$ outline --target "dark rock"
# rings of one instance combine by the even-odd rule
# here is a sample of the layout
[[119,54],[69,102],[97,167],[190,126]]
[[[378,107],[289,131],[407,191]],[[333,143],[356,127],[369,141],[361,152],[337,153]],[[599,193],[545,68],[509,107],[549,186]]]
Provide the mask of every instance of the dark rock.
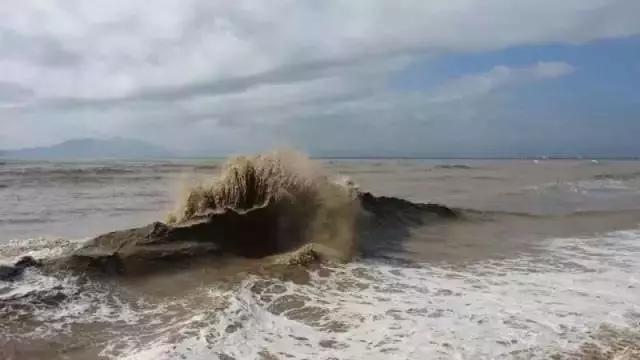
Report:
[[368,192],[363,192],[358,194],[362,208],[379,217],[399,217],[416,219],[433,216],[452,219],[460,216],[455,210],[445,206],[437,204],[431,204],[415,203],[399,198],[382,196],[378,197]]
[[227,253],[245,257],[258,258],[290,250],[302,238],[300,229],[286,227],[294,222],[281,221],[277,210],[268,205],[243,212],[238,212],[230,209],[205,215],[182,223],[172,225],[156,222],[143,227],[107,233],[91,240],[82,247],[66,257],[49,261],[44,267],[56,269],[98,273],[106,275],[136,275],[171,267],[178,262],[189,263],[190,259]]
[[[298,251],[274,260],[275,264],[283,268],[297,268],[328,260],[347,261],[329,248],[316,244],[304,246],[307,240],[311,215],[283,209],[281,204],[271,202],[263,206],[241,211],[223,209],[203,214],[177,224],[168,224],[157,222],[142,227],[107,233],[93,239],[77,250],[63,257],[40,262],[30,257],[24,257],[13,266],[0,266],[0,279],[5,281],[17,278],[26,267],[40,267],[46,271],[68,270],[112,276],[121,275],[140,275],[175,268],[178,264],[188,266],[198,258],[228,254],[251,258],[261,258],[298,249]],[[422,223],[425,218],[438,219],[457,218],[458,214],[452,209],[437,204],[418,204],[395,198],[374,196],[369,193],[359,193],[358,197],[363,209],[375,218],[379,230],[381,222],[390,220],[399,225],[416,222]],[[280,271],[294,281],[307,282],[308,272],[303,269],[296,272]],[[380,241],[388,243],[389,236],[382,234]]]
[[14,280],[22,274],[26,268],[31,267],[37,267],[41,265],[37,260],[30,256],[24,256],[12,266],[0,265],[0,281],[10,281]]
[[24,269],[19,267],[0,265],[0,281],[10,281],[21,275]]
[[31,256],[23,256],[19,261],[15,263],[15,267],[27,268],[28,267],[38,267],[42,264]]
[[43,305],[50,306],[57,306],[59,305],[68,298],[67,295],[61,292],[54,292],[56,293],[48,294],[38,299],[38,302]]

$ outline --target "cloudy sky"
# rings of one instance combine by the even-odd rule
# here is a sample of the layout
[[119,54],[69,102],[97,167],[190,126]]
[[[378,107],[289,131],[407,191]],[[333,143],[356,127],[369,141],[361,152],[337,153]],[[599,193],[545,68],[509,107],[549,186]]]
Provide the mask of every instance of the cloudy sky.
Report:
[[378,155],[537,154],[564,153],[640,155],[640,0],[449,0],[445,1],[409,0],[309,0],[305,1],[150,0],[0,0],[0,149],[47,145],[73,138],[123,136],[161,144],[185,153],[218,155],[284,146],[298,148],[315,154]]

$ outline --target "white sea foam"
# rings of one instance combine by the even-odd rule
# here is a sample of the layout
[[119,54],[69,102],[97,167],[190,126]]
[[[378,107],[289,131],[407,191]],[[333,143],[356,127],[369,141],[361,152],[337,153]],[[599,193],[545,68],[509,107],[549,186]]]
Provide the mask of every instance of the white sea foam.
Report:
[[614,179],[593,179],[589,180],[585,180],[564,182],[553,182],[526,187],[524,189],[525,191],[546,192],[558,192],[579,194],[586,195],[591,195],[598,192],[625,192],[636,193],[640,190],[634,182]]
[[[23,321],[29,319],[20,332],[6,333],[7,337],[16,337],[38,339],[59,336],[63,334],[71,334],[74,327],[82,324],[109,323],[115,323],[133,325],[138,324],[143,318],[148,307],[142,299],[134,310],[130,304],[121,298],[119,294],[108,287],[68,274],[61,274],[54,276],[42,274],[37,270],[28,269],[21,277],[20,281],[6,283],[0,286],[0,301],[4,302],[4,306],[0,310],[0,315],[10,321]],[[10,327],[11,323],[1,324],[0,329],[6,330],[5,325]]]
[[238,289],[223,293],[211,291],[211,303],[227,302],[225,309],[206,308],[191,319],[175,324],[171,336],[160,336],[149,343],[128,353],[127,359],[168,359],[180,355],[188,359],[233,358],[242,359],[266,357],[268,353],[279,358],[402,359],[439,359],[548,358],[550,354],[575,349],[603,324],[621,328],[639,329],[640,305],[640,231],[622,231],[591,238],[550,240],[543,255],[519,257],[515,259],[487,261],[460,268],[435,267],[425,264],[419,266],[374,262],[361,262],[333,268],[329,275],[319,272],[313,274],[311,283],[304,285],[254,278],[244,281]]
[[0,299],[19,299],[33,293],[62,293],[66,297],[58,306],[25,308],[41,325],[26,335],[32,338],[45,338],[69,332],[71,327],[92,325],[123,330],[103,347],[102,355],[113,358],[142,359],[170,359],[180,355],[190,360],[233,357],[237,359],[266,357],[270,354],[280,358],[417,359],[548,358],[549,354],[575,349],[603,324],[640,331],[640,231],[621,231],[590,238],[549,239],[542,254],[503,260],[495,260],[454,267],[363,261],[314,272],[310,283],[305,285],[259,278],[248,278],[229,292],[209,288],[207,296],[196,301],[174,299],[161,304],[149,304],[142,298],[133,303],[122,298],[123,294],[107,286],[79,280],[76,276],[47,276],[29,269],[20,282],[3,284]]
[[13,263],[23,256],[31,256],[37,259],[51,258],[67,254],[81,246],[87,239],[71,239],[47,237],[37,237],[26,239],[13,239],[0,243],[0,264],[4,263],[8,264]]

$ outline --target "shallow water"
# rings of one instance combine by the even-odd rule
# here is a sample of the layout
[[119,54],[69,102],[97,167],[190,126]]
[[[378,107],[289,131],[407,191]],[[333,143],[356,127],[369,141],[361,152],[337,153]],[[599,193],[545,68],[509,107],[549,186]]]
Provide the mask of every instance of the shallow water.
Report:
[[[463,209],[463,220],[432,223],[402,222],[402,226],[375,228],[375,238],[384,239],[347,264],[330,264],[278,274],[261,271],[262,261],[227,258],[213,264],[200,263],[141,279],[95,280],[76,274],[44,274],[29,269],[19,281],[0,284],[0,358],[33,358],[226,359],[357,359],[365,357],[375,359],[483,359],[612,358],[640,358],[640,187],[640,162],[543,161],[321,160],[331,174],[349,176],[364,190],[419,202],[436,202]],[[166,217],[185,187],[215,175],[221,163],[218,159],[164,162],[35,163],[11,162],[0,166],[0,263],[9,263],[27,253],[39,258],[58,256],[80,246],[83,240],[107,231],[135,226]]]

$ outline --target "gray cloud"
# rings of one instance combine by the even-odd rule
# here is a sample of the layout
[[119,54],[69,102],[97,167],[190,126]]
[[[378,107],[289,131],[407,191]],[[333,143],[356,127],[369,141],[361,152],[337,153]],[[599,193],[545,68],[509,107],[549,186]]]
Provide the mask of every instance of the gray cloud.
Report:
[[0,25],[0,43],[3,45],[0,48],[0,58],[7,60],[25,61],[36,66],[50,67],[65,66],[77,66],[83,58],[80,55],[65,49],[60,40],[44,35],[36,35],[36,36],[20,33],[15,30],[5,28]]
[[18,102],[23,101],[29,98],[33,95],[33,91],[27,88],[20,85],[15,84],[6,82],[0,82],[0,104],[7,103],[14,103]]
[[241,94],[245,93],[253,88],[263,86],[274,86],[296,84],[304,84],[317,79],[336,78],[340,77],[359,78],[367,77],[370,81],[371,76],[378,78],[380,72],[384,73],[407,64],[410,57],[403,55],[388,55],[381,58],[363,59],[357,58],[332,61],[289,65],[256,74],[229,78],[205,80],[198,80],[188,84],[176,86],[157,86],[124,96],[101,98],[87,98],[67,97],[43,99],[34,105],[40,107],[66,108],[89,107],[107,107],[140,102],[173,102],[201,96],[223,96],[236,93]]
[[456,79],[424,93],[397,93],[388,87],[389,77],[413,61],[445,53],[486,51],[521,45],[549,43],[579,43],[599,39],[640,34],[640,22],[632,15],[640,12],[640,2],[633,0],[569,0],[563,1],[455,0],[444,2],[407,1],[400,3],[382,1],[291,1],[161,0],[151,3],[139,0],[117,0],[98,3],[88,0],[38,2],[27,0],[0,6],[0,117],[6,137],[3,145],[51,142],[74,136],[139,135],[180,147],[232,147],[249,136],[256,136],[255,143],[268,144],[305,133],[300,127],[321,128],[311,122],[364,122],[383,130],[399,119],[430,124],[437,119],[464,117],[468,110],[449,108],[461,100],[478,107],[477,98],[491,95],[498,99],[500,89],[569,74],[573,68],[563,62],[534,64],[525,68],[494,67],[487,72]]
[[[470,0],[443,2],[410,1],[401,5],[380,1],[327,1],[320,5],[307,2],[276,1],[268,3],[191,0],[166,0],[155,2],[152,9],[143,1],[113,1],[96,6],[95,1],[50,1],[45,8],[32,1],[21,1],[0,12],[2,39],[10,53],[0,59],[3,67],[24,71],[11,73],[7,80],[29,87],[44,97],[79,98],[120,98],[130,96],[174,96],[184,85],[197,93],[242,90],[256,82],[277,81],[304,76],[322,76],[324,69],[343,63],[407,52],[476,51],[545,42],[581,42],[600,38],[638,34],[640,26],[630,14],[636,13],[640,6],[636,0],[573,0],[557,2],[491,0],[481,4]],[[68,69],[58,68],[63,62],[74,66]]]

